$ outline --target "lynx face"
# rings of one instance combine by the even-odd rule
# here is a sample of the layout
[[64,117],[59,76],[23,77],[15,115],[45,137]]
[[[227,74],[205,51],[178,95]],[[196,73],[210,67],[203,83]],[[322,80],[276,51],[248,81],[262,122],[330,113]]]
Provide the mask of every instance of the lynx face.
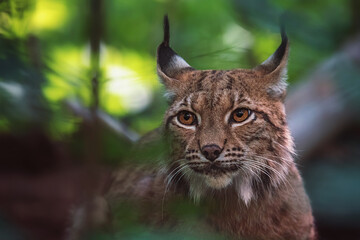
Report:
[[286,123],[286,117],[282,101],[286,90],[285,78],[288,46],[286,37],[283,33],[283,41],[275,53],[261,65],[252,70],[240,69],[219,71],[215,70],[195,70],[189,65],[169,47],[168,23],[165,21],[165,39],[158,49],[158,73],[167,89],[171,105],[165,115],[165,130],[171,138],[172,156],[170,179],[185,177],[189,183],[191,193],[195,200],[210,191],[234,186],[240,198],[247,204],[252,198],[256,198],[258,193],[271,187],[275,187],[285,179],[288,170],[293,164],[291,154],[293,150],[293,144]]

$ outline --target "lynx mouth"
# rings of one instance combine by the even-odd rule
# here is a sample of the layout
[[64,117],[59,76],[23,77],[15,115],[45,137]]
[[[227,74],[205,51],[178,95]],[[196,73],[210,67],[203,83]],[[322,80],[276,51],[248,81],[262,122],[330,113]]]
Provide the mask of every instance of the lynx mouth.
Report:
[[235,172],[239,170],[239,167],[235,164],[227,165],[225,166],[220,163],[214,162],[215,163],[206,164],[204,167],[203,165],[199,166],[195,165],[195,166],[192,165],[190,166],[192,170],[198,173],[215,177],[217,176],[221,176],[221,175]]
[[235,172],[238,171],[238,166],[234,164],[232,165],[224,166],[218,163],[211,163],[204,166],[191,166],[191,169],[195,172],[203,176],[205,182],[208,186],[212,188],[219,189],[223,188],[229,185],[232,181],[232,177]]

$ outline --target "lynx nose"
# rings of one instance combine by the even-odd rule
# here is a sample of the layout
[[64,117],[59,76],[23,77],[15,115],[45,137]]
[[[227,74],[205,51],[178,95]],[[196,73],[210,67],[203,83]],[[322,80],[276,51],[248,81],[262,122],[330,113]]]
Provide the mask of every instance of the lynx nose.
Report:
[[205,145],[201,150],[202,153],[208,160],[213,161],[218,158],[222,150],[218,145],[212,144],[208,144],[210,145]]

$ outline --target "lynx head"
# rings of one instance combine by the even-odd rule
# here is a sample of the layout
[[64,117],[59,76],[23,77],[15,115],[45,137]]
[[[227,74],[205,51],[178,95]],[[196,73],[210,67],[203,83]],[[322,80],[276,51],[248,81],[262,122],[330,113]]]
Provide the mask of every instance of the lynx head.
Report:
[[234,188],[240,198],[247,204],[253,199],[257,198],[260,192],[279,185],[285,178],[289,168],[293,164],[292,159],[293,143],[287,127],[283,101],[286,91],[286,68],[288,51],[288,39],[282,30],[282,42],[278,49],[264,63],[253,69],[215,70],[195,70],[169,47],[169,23],[165,16],[164,25],[164,40],[158,48],[157,57],[158,74],[166,88],[170,106],[165,115],[165,131],[171,136],[172,160],[169,175],[169,181],[178,177],[184,177],[189,184],[192,197],[197,200],[208,191],[215,191],[227,188]]

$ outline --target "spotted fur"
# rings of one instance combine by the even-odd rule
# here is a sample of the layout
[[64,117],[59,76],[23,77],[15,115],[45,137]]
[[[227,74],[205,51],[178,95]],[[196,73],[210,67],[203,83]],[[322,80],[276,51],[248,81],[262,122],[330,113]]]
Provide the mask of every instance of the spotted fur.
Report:
[[[233,239],[294,240],[312,240],[316,239],[311,208],[301,178],[293,159],[294,145],[286,121],[286,116],[283,101],[286,91],[286,68],[288,51],[288,41],[286,35],[282,32],[282,43],[275,53],[261,65],[253,69],[215,70],[195,70],[170,48],[168,22],[165,18],[165,33],[164,42],[158,47],[158,73],[168,92],[169,107],[166,111],[162,127],[144,138],[141,142],[140,146],[148,146],[158,141],[166,143],[166,151],[162,155],[162,161],[150,170],[136,170],[122,169],[114,175],[114,181],[106,197],[112,203],[125,198],[137,202],[142,208],[144,221],[152,225],[163,226],[171,222],[171,211],[166,211],[166,204],[175,199],[188,199],[198,206],[209,206],[208,213],[199,220],[212,231],[219,232]],[[231,114],[238,108],[250,109],[252,114],[242,123],[231,122]],[[192,112],[197,120],[196,124],[189,126],[180,123],[177,116],[182,111]],[[203,150],[205,146],[216,146],[217,158],[210,161]]]
[[[179,145],[183,150],[181,154],[175,153],[177,160],[183,159],[191,171],[187,171],[184,177],[190,182],[194,174],[196,179],[202,178],[201,195],[214,188],[223,188],[242,180],[242,187],[237,188],[239,197],[247,204],[261,192],[276,187],[280,184],[286,182],[286,177],[290,168],[296,168],[292,159],[293,143],[288,129],[285,122],[286,117],[281,99],[274,99],[266,93],[261,84],[262,76],[254,70],[208,71],[200,71],[192,70],[175,76],[187,85],[178,91],[165,116],[165,132],[172,135],[172,142]],[[177,113],[184,110],[193,112],[198,116],[199,122],[195,130],[187,129],[176,121]],[[242,125],[229,124],[229,116],[236,108],[246,108],[252,110],[252,115]],[[214,163],[207,160],[201,152],[201,148],[210,144],[217,144],[222,150],[220,156]],[[253,184],[265,187],[253,192]],[[215,181],[214,186],[210,185]],[[220,179],[218,175],[223,175]],[[248,186],[244,186],[245,182]]]

